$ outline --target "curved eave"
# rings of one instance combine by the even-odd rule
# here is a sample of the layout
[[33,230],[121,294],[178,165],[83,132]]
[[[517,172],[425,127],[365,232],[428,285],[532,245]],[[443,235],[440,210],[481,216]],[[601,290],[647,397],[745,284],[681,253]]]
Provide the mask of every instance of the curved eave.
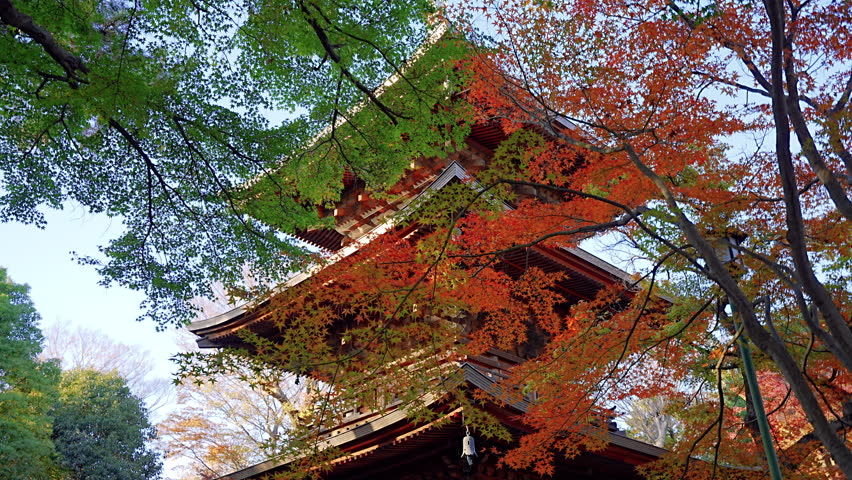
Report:
[[[462,408],[443,413],[439,419],[425,424],[417,424],[410,421],[404,409],[396,409],[377,415],[368,420],[337,431],[317,443],[317,449],[339,448],[346,454],[330,463],[336,478],[346,478],[346,471],[355,468],[370,466],[372,471],[401,457],[405,458],[430,445],[439,436],[457,437],[456,429],[461,427]],[[632,465],[638,465],[655,460],[667,452],[663,449],[610,431],[608,446],[603,450],[591,454]],[[219,480],[244,480],[282,472],[297,458],[279,456],[225,476]],[[461,383],[483,390],[497,400],[503,397],[496,382],[488,377],[478,368],[468,363],[463,363],[459,366]],[[499,408],[507,416],[506,420],[517,428],[521,426],[510,418],[528,411],[531,405],[524,400],[508,403],[498,400]],[[423,403],[432,408],[441,408],[443,395],[428,394]]]
[[[245,305],[211,318],[194,322],[187,327],[190,332],[200,337],[197,341],[198,346],[202,348],[218,348],[230,345],[215,340],[228,336],[245,327],[260,320],[266,315],[263,307],[269,303],[268,298],[302,283],[312,277],[321,267],[299,273],[283,284],[275,288],[266,299],[254,305]],[[446,168],[415,196],[402,204],[397,211],[401,212],[413,205],[417,205],[421,201],[454,180],[468,180],[469,176],[465,168],[456,162],[451,162]],[[338,261],[356,252],[364,245],[381,235],[391,230],[395,224],[393,218],[389,217],[384,222],[358,237],[354,241],[335,253],[332,261]]]
[[594,255],[578,247],[562,249],[593,267],[598,271],[613,280],[628,283],[632,282],[632,278],[630,274]]
[[[194,334],[200,337],[197,342],[200,348],[218,348],[232,346],[245,346],[233,335],[239,330],[260,321],[269,315],[265,307],[269,302],[268,298],[298,285],[312,277],[320,269],[318,267],[298,274],[274,289],[266,299],[254,305],[241,306],[218,316],[191,323],[187,328]],[[628,273],[579,248],[553,247],[535,246],[534,250],[554,266],[579,274],[582,278],[569,279],[569,282],[580,283],[590,281],[598,285],[630,284],[631,278]],[[453,161],[424,187],[419,189],[417,194],[399,206],[395,211],[403,213],[414,205],[417,205],[454,180],[464,181],[473,188],[481,188],[465,167],[457,162]],[[370,242],[378,236],[390,231],[395,225],[393,216],[387,216],[382,223],[361,234],[350,243],[334,253],[333,261],[338,261],[356,252],[364,245]],[[594,294],[575,285],[571,290],[578,299],[588,299]],[[505,204],[506,209],[512,208]]]
[[191,332],[199,337],[196,342],[200,348],[219,348],[225,346],[215,341],[214,339],[221,336],[230,334],[250,324],[255,322],[258,318],[257,310],[248,310],[248,307],[242,306],[212,318],[191,323],[187,328]]
[[211,318],[193,322],[188,325],[187,329],[198,337],[197,343],[200,348],[216,348],[227,346],[214,341],[218,338],[232,334],[238,330],[258,321],[267,316],[268,312],[265,308],[269,302],[269,298],[285,290],[293,287],[303,282],[311,277],[315,271],[311,270],[296,275],[280,286],[275,288],[266,299],[254,305],[248,304],[237,307],[229,311]]

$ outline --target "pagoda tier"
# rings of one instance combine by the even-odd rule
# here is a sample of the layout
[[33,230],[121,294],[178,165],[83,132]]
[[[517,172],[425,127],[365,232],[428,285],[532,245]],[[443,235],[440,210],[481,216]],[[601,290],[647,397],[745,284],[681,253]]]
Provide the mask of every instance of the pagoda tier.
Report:
[[[330,463],[330,470],[320,476],[328,480],[433,480],[456,479],[483,480],[540,480],[552,478],[626,480],[640,480],[634,467],[657,459],[665,450],[627,437],[613,429],[606,434],[608,445],[600,451],[583,453],[571,459],[556,459],[553,476],[544,476],[528,471],[518,471],[499,466],[497,457],[491,451],[506,451],[512,444],[484,438],[473,431],[477,454],[471,466],[462,459],[462,439],[465,435],[464,412],[462,408],[451,409],[443,397],[433,395],[427,400],[428,406],[436,415],[434,420],[421,423],[411,422],[403,409],[394,409],[365,415],[344,423],[318,440],[318,449],[336,448],[344,454]],[[501,401],[499,389],[494,378],[480,367],[471,363],[461,363],[458,368],[464,387],[469,390],[482,389],[495,399],[482,407],[509,428],[515,439],[530,430],[517,420],[530,406],[525,400],[510,402]],[[297,467],[299,459],[279,457],[227,475],[220,480],[241,480],[271,477]]]
[[[467,149],[438,164],[434,161],[421,163],[416,176],[422,180],[415,182],[403,181],[406,193],[401,200],[376,206],[376,202],[354,188],[339,205],[350,213],[339,219],[335,230],[317,230],[300,234],[300,238],[325,248],[325,239],[337,236],[332,251],[335,258],[341,259],[357,253],[360,247],[381,235],[393,235],[394,231],[393,216],[401,213],[409,206],[454,182],[471,182],[473,173],[468,167],[476,171],[477,155],[472,149]],[[579,301],[592,299],[604,286],[629,284],[631,280],[628,274],[582,249],[539,245],[503,254],[494,267],[512,276],[519,275],[528,268],[535,267],[547,273],[561,272],[565,274],[557,287],[569,306]],[[188,329],[199,337],[198,344],[201,348],[250,348],[237,333],[247,327],[254,333],[274,341],[279,328],[272,320],[267,300],[253,305],[240,307],[219,316],[192,323]],[[294,288],[306,288],[302,284],[310,281],[313,272],[302,272],[277,288],[273,293]],[[411,227],[403,233],[411,235]]]

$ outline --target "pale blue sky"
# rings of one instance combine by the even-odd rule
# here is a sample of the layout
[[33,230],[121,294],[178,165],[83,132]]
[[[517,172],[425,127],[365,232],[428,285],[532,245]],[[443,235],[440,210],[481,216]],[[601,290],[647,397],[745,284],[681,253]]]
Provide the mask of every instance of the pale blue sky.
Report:
[[124,229],[120,221],[109,219],[102,215],[88,214],[84,208],[70,206],[61,211],[46,210],[47,225],[44,230],[18,223],[0,223],[0,266],[5,266],[13,282],[29,284],[31,297],[42,318],[42,326],[58,322],[97,330],[122,343],[141,346],[143,350],[149,350],[152,358],[156,363],[156,376],[169,376],[174,369],[168,359],[179,350],[173,339],[178,333],[173,329],[158,333],[152,321],[136,322],[144,294],[116,286],[108,288],[98,285],[99,277],[92,266],[81,266],[74,261],[70,252],[74,251],[81,255],[98,255],[97,245],[105,244]]

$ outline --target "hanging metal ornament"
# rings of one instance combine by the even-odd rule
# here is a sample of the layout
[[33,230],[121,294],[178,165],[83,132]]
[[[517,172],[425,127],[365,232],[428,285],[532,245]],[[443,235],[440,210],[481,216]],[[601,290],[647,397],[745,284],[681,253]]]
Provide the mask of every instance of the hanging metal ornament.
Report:
[[474,457],[477,457],[475,446],[474,438],[470,435],[469,428],[465,425],[465,435],[462,441],[462,453],[461,458],[463,458],[466,464],[466,471],[473,465],[474,461]]

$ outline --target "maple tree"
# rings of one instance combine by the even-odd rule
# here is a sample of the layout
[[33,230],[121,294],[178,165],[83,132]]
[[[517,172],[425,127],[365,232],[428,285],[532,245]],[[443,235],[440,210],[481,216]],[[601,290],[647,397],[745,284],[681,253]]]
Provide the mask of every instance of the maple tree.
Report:
[[[473,101],[482,106],[482,118],[498,118],[508,133],[532,125],[546,133],[540,153],[529,158],[519,174],[501,180],[526,183],[573,199],[549,208],[531,202],[506,215],[519,223],[511,230],[492,222],[492,240],[503,232],[505,245],[527,242],[555,233],[569,245],[585,232],[612,227],[613,218],[630,219],[619,231],[638,245],[653,263],[653,273],[671,272],[703,278],[690,280],[693,290],[678,289],[674,311],[700,305],[717,294],[732,305],[747,337],[760,351],[763,368],[780,374],[808,421],[796,444],[816,443],[830,455],[834,466],[817,470],[828,476],[833,468],[852,475],[852,456],[843,434],[849,423],[850,324],[849,283],[850,194],[849,99],[852,88],[849,52],[849,2],[593,2],[487,3],[478,11],[491,21],[490,47],[471,60]],[[718,356],[717,368],[724,366],[728,338],[737,331],[724,309],[718,308],[717,338],[708,335],[708,323],[677,324],[690,316],[655,319],[653,315],[613,316],[606,339],[626,348],[621,355],[590,366],[629,376],[630,354],[647,356],[667,368],[654,383],[637,377],[634,389],[647,396],[655,390],[677,394],[686,368],[707,364],[702,349]],[[748,235],[739,267],[728,266],[715,246],[724,234]],[[724,417],[704,418],[680,442],[695,452]],[[532,415],[542,426],[537,443],[561,444],[553,420]],[[584,369],[573,361],[547,363],[569,379]],[[708,452],[717,458],[738,457],[733,446],[720,441]],[[787,462],[788,475],[813,475],[807,461]],[[734,136],[756,139],[742,153],[727,144]],[[705,289],[710,293],[682,305],[684,296]],[[528,465],[534,451],[511,459],[519,465]],[[555,393],[545,412],[566,404]],[[476,223],[477,235],[488,235],[489,222]],[[575,128],[556,128],[558,117],[571,121]],[[593,353],[571,346],[579,360]],[[712,411],[726,412],[720,397]],[[555,335],[551,348],[559,348],[563,341]],[[542,213],[553,223],[542,226]],[[533,232],[525,239],[515,231]]]
[[[239,2],[180,0],[123,1],[103,0],[58,1],[2,0],[0,4],[0,163],[0,220],[43,225],[42,208],[62,208],[68,201],[121,221],[126,230],[99,250],[101,255],[79,256],[81,262],[95,265],[104,280],[146,292],[145,314],[160,325],[181,324],[197,314],[188,300],[200,296],[213,297],[211,285],[223,282],[235,296],[249,289],[242,281],[244,268],[250,268],[258,286],[273,285],[304,266],[304,251],[278,232],[305,228],[318,222],[316,207],[340,194],[339,178],[347,167],[377,185],[393,182],[413,156],[435,154],[453,133],[429,128],[433,124],[447,124],[445,111],[429,110],[444,94],[438,86],[453,76],[452,61],[432,61],[433,68],[419,71],[406,70],[407,63],[430,33],[426,26],[434,8],[429,0],[316,2],[312,0]],[[402,78],[397,87],[407,93],[395,101],[381,100],[374,94],[391,74]],[[269,192],[264,203],[246,207],[246,182]],[[450,44],[430,51],[438,59],[458,58],[459,50]],[[332,155],[328,152],[344,138],[356,139]],[[310,140],[330,125],[330,133],[319,143]],[[347,115],[358,104],[363,114],[356,121]],[[399,142],[402,133],[412,140]]]
[[[502,459],[505,465],[548,473],[554,454],[602,448],[606,403],[630,397],[668,397],[682,413],[683,428],[670,454],[645,473],[679,478],[766,477],[766,464],[754,420],[752,393],[744,389],[735,337],[742,334],[753,344],[785,478],[852,477],[852,452],[844,434],[852,421],[850,301],[852,159],[849,98],[852,93],[851,2],[766,2],[621,1],[503,1],[451,6],[446,15],[475,40],[474,54],[459,68],[473,72],[463,94],[480,122],[497,122],[507,136],[486,170],[477,174],[485,192],[463,185],[440,192],[409,217],[417,227],[380,237],[313,276],[311,289],[295,288],[272,299],[282,342],[247,334],[257,357],[320,377],[331,386],[320,406],[320,421],[331,427],[350,408],[376,407],[398,399],[416,405],[447,371],[445,360],[493,347],[511,349],[532,339],[531,323],[547,342],[505,382],[508,391],[535,391],[537,400],[523,420],[535,430]],[[495,269],[503,253],[533,245],[571,246],[601,231],[627,242],[648,262],[647,274],[633,285],[613,287],[568,308],[554,286],[559,277],[533,268],[516,277]],[[725,235],[747,236],[737,263],[727,263],[718,241]],[[484,416],[473,421],[483,434],[506,438],[506,430]],[[437,388],[455,395],[451,382],[441,381]],[[462,332],[471,338],[465,346],[455,342]]]

